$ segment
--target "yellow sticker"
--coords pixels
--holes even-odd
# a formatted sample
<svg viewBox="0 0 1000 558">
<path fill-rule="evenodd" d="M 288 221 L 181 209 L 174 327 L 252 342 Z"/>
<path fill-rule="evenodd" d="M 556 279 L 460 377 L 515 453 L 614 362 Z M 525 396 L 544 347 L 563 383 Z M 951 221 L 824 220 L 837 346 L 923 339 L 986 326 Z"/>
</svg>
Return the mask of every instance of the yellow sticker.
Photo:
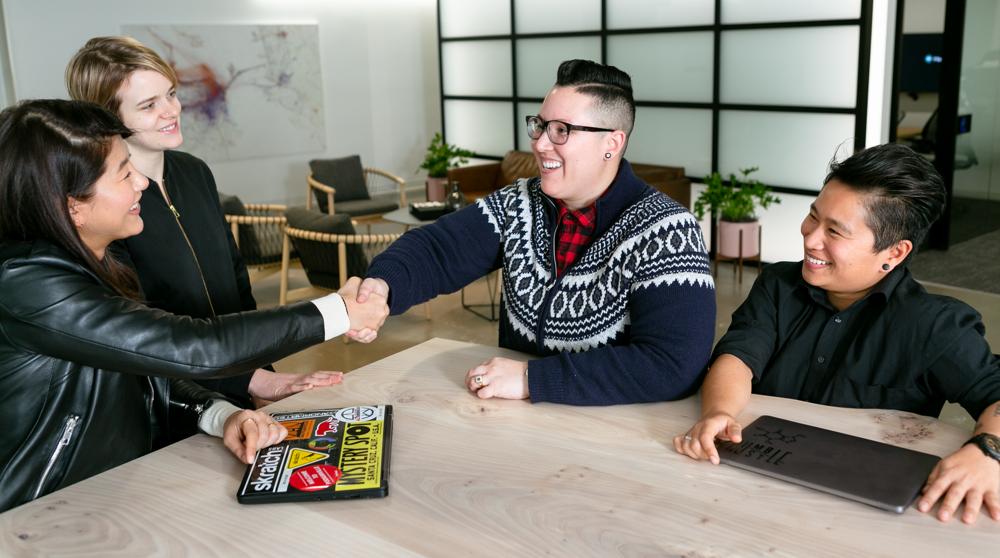
<svg viewBox="0 0 1000 558">
<path fill-rule="evenodd" d="M 296 448 L 291 450 L 290 456 L 286 468 L 290 470 L 328 458 L 329 454 Z"/>
</svg>

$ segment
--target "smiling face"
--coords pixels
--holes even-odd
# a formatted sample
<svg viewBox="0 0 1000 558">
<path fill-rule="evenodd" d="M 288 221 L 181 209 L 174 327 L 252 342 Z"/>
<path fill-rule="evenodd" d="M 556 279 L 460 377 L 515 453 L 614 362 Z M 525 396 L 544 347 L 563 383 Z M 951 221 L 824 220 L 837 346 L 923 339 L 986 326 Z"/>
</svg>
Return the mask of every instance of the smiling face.
<svg viewBox="0 0 1000 558">
<path fill-rule="evenodd" d="M 601 195 L 613 179 L 618 167 L 618 154 L 624 143 L 625 136 L 623 132 L 592 132 L 571 130 L 567 142 L 561 145 L 554 145 L 544 132 L 537 140 L 530 141 L 541 175 L 541 187 L 543 192 L 553 198 L 561 200 L 572 210 L 588 206 Z M 592 98 L 579 93 L 572 87 L 556 87 L 549 92 L 544 101 L 538 116 L 544 121 L 557 120 L 576 125 L 592 127 L 606 127 L 592 116 Z M 612 153 L 612 158 L 606 158 L 605 153 Z"/>
<path fill-rule="evenodd" d="M 119 137 L 115 137 L 113 147 L 106 160 L 104 172 L 93 188 L 93 194 L 87 201 L 80 201 L 70 198 L 69 203 L 71 216 L 77 225 L 80 237 L 99 259 L 103 258 L 104 250 L 112 241 L 125 238 L 139 234 L 143 228 L 143 221 L 139 215 L 140 211 L 139 199 L 148 185 L 148 180 L 132 166 L 125 141 Z"/>
<path fill-rule="evenodd" d="M 125 125 L 136 132 L 127 141 L 132 150 L 141 154 L 158 152 L 179 147 L 184 142 L 179 125 L 181 106 L 176 96 L 176 91 L 170 79 L 158 72 L 151 70 L 138 70 L 130 75 L 128 80 L 123 84 L 119 94 L 120 101 L 119 115 Z"/>
<path fill-rule="evenodd" d="M 804 238 L 805 257 L 802 266 L 802 276 L 809 284 L 826 290 L 832 304 L 841 310 L 870 292 L 889 270 L 883 270 L 882 265 L 889 264 L 891 270 L 901 263 L 912 248 L 910 241 L 904 240 L 895 246 L 880 252 L 874 252 L 875 235 L 866 222 L 868 215 L 864 196 L 836 180 L 831 180 L 823 189 L 812 206 L 809 214 L 801 225 L 801 232 Z"/>
</svg>

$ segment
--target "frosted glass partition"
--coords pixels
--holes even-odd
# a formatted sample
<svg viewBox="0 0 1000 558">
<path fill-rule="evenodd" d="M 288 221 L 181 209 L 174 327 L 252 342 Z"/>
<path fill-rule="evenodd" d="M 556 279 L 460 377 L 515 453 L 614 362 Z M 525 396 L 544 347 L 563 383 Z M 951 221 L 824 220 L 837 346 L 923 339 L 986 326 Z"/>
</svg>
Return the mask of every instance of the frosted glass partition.
<svg viewBox="0 0 1000 558">
<path fill-rule="evenodd" d="M 689 176 L 703 176 L 711 172 L 712 116 L 711 110 L 637 107 L 635 125 L 627 146 L 625 158 L 631 162 L 685 167 L 685 173 Z"/>
<path fill-rule="evenodd" d="M 856 103 L 860 31 L 858 26 L 831 26 L 831 27 L 730 31 L 723 32 L 721 36 L 720 99 L 724 103 L 811 106 L 854 108 Z"/>
<path fill-rule="evenodd" d="M 719 132 L 719 172 L 725 174 L 756 166 L 761 168 L 754 176 L 765 184 L 819 191 L 827 171 L 828 164 L 835 153 L 853 150 L 855 119 L 852 115 L 792 113 L 745 111 L 720 111 Z"/>
<path fill-rule="evenodd" d="M 694 0 L 607 0 L 607 25 L 608 29 L 671 27 L 698 25 L 710 25 L 714 23 L 714 2 Z"/>
<path fill-rule="evenodd" d="M 460 100 L 446 100 L 444 104 L 445 120 L 445 134 L 447 143 L 471 150 L 483 155 L 501 156 L 513 148 L 514 142 L 512 126 L 513 106 L 508 102 L 470 101 Z"/>
<path fill-rule="evenodd" d="M 601 26 L 601 0 L 514 0 L 515 12 L 515 34 L 600 30 Z"/>
<path fill-rule="evenodd" d="M 713 55 L 714 45 L 713 32 L 621 35 L 609 36 L 607 40 L 607 59 L 609 64 L 628 72 L 631 76 L 635 98 L 647 101 L 711 102 L 713 90 Z"/>
<path fill-rule="evenodd" d="M 856 19 L 861 17 L 861 0 L 721 0 L 721 20 L 723 24 L 790 21 L 799 21 L 841 19 Z"/>
<path fill-rule="evenodd" d="M 440 8 L 441 36 L 446 38 L 457 37 L 510 34 L 510 0 L 439 0 Z"/>
<path fill-rule="evenodd" d="M 517 79 L 518 97 L 544 97 L 555 83 L 558 67 L 562 61 L 574 59 L 584 59 L 600 62 L 601 56 L 600 37 L 572 37 L 568 38 L 540 39 L 521 39 L 516 41 L 517 57 Z"/>
<path fill-rule="evenodd" d="M 518 123 L 525 123 L 525 117 L 538 115 L 542 106 L 541 103 L 518 103 L 517 107 Z M 526 130 L 526 123 L 516 131 L 517 149 L 521 151 L 531 151 L 531 141 Z"/>
<path fill-rule="evenodd" d="M 510 40 L 497 40 L 495 41 L 459 41 L 442 43 L 442 66 L 444 91 L 444 95 L 481 96 L 512 96 L 512 69 Z"/>
</svg>

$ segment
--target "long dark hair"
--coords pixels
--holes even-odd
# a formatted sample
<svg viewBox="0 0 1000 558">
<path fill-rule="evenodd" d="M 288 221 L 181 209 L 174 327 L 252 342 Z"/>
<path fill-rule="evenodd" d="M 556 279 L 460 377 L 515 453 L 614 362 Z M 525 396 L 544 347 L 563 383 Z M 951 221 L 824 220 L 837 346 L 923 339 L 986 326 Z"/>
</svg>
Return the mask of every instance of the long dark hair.
<svg viewBox="0 0 1000 558">
<path fill-rule="evenodd" d="M 116 136 L 127 138 L 132 134 L 113 113 L 96 104 L 79 101 L 55 100 L 28 100 L 7 108 L 0 115 L 0 242 L 45 240 L 64 249 L 119 294 L 135 300 L 139 300 L 139 282 L 131 269 L 117 261 L 108 250 L 100 261 L 81 239 L 69 213 L 68 197 L 87 202 L 95 193 L 95 184 L 103 173 Z"/>
</svg>

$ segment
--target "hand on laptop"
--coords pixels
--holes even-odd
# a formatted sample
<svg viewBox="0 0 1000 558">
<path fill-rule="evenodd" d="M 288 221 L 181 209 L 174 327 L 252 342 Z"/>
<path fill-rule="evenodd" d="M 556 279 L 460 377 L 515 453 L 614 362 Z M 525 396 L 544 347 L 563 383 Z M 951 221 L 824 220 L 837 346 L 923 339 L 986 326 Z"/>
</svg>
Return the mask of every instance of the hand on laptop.
<svg viewBox="0 0 1000 558">
<path fill-rule="evenodd" d="M 266 413 L 258 411 L 242 410 L 231 415 L 226 420 L 224 425 L 223 442 L 241 461 L 248 464 L 252 463 L 257 451 L 283 440 L 287 435 L 287 429 Z"/>
<path fill-rule="evenodd" d="M 497 357 L 483 363 L 469 371 L 465 380 L 467 387 L 483 399 L 494 397 L 509 399 L 525 399 L 529 397 L 528 377 L 526 373 L 528 366 L 527 362 Z"/>
<path fill-rule="evenodd" d="M 683 436 L 678 436 L 672 439 L 677 452 L 699 460 L 709 460 L 716 465 L 720 463 L 719 455 L 715 443 L 715 439 L 737 443 L 742 441 L 741 426 L 734 417 L 726 413 L 718 412 L 704 417 L 697 423 Z"/>
<path fill-rule="evenodd" d="M 363 285 L 361 279 L 353 276 L 338 292 L 343 299 L 348 311 L 351 328 L 344 336 L 365 343 L 373 341 L 377 336 L 377 331 L 383 324 L 389 312 L 386 297 L 389 287 L 385 287 L 386 295 L 370 291 L 365 293 L 364 301 L 360 302 L 359 288 Z M 365 280 L 375 282 L 381 280 Z"/>
</svg>

